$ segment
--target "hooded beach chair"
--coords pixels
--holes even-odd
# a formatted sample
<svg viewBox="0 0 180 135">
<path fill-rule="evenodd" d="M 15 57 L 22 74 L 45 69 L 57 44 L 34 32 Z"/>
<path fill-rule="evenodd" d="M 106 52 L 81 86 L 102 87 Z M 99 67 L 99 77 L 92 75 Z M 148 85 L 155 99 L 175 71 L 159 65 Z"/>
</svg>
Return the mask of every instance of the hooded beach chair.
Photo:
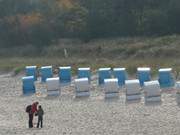
<svg viewBox="0 0 180 135">
<path fill-rule="evenodd" d="M 180 103 L 180 81 L 177 81 L 175 85 L 176 93 L 176 101 L 179 105 Z"/>
<path fill-rule="evenodd" d="M 26 66 L 25 70 L 26 76 L 33 76 L 36 82 L 37 78 L 37 66 Z"/>
<path fill-rule="evenodd" d="M 91 74 L 89 66 L 88 68 L 78 68 L 78 78 L 88 78 L 90 82 L 91 78 Z"/>
<path fill-rule="evenodd" d="M 59 73 L 60 83 L 64 84 L 71 83 L 71 67 L 69 66 L 67 67 L 59 67 Z"/>
<path fill-rule="evenodd" d="M 119 91 L 118 90 L 119 86 L 118 83 L 118 79 L 116 78 L 112 78 L 114 79 L 106 79 L 104 80 L 105 84 L 104 83 L 105 94 L 105 98 L 109 98 L 118 97 L 119 95 Z"/>
<path fill-rule="evenodd" d="M 141 67 L 137 68 L 137 76 L 140 82 L 140 85 L 143 86 L 144 86 L 144 82 L 149 81 L 151 80 L 151 76 L 150 73 L 151 69 L 148 67 Z"/>
<path fill-rule="evenodd" d="M 150 101 L 161 101 L 161 93 L 160 86 L 158 81 L 151 81 L 147 82 L 144 82 L 144 85 L 143 90 L 144 88 L 145 101 L 149 102 Z"/>
<path fill-rule="evenodd" d="M 34 76 L 25 76 L 27 77 L 22 77 L 22 81 L 23 85 L 22 83 L 23 87 L 22 85 L 23 93 L 24 95 L 31 94 L 35 93 L 36 92 L 35 87 L 34 80 Z"/>
<path fill-rule="evenodd" d="M 52 78 L 53 76 L 52 66 L 43 66 L 43 68 L 42 66 L 40 70 L 41 72 L 41 82 L 46 82 L 47 77 L 48 78 Z"/>
<path fill-rule="evenodd" d="M 99 78 L 99 85 L 105 84 L 104 83 L 104 79 L 108 79 L 111 78 L 111 68 L 99 68 L 98 72 Z"/>
<path fill-rule="evenodd" d="M 127 73 L 125 68 L 114 68 L 113 71 L 114 78 L 117 78 L 118 79 L 118 83 L 120 87 L 124 86 L 125 84 L 125 80 L 127 80 Z"/>
<path fill-rule="evenodd" d="M 59 96 L 60 94 L 60 86 L 59 77 L 55 77 L 57 78 L 48 78 L 46 79 L 47 89 L 47 95 L 50 96 Z"/>
<path fill-rule="evenodd" d="M 85 97 L 90 96 L 90 88 L 89 79 L 87 78 L 77 78 L 79 79 L 75 79 L 75 93 L 76 97 Z"/>
<path fill-rule="evenodd" d="M 139 80 L 135 79 L 136 80 L 127 80 L 125 81 L 126 95 L 126 99 L 129 100 L 137 100 L 141 98 L 140 85 L 140 84 Z"/>
<path fill-rule="evenodd" d="M 174 86 L 174 80 L 172 72 L 172 68 L 161 68 L 163 69 L 159 69 L 159 83 L 161 88 L 169 88 Z"/>
</svg>

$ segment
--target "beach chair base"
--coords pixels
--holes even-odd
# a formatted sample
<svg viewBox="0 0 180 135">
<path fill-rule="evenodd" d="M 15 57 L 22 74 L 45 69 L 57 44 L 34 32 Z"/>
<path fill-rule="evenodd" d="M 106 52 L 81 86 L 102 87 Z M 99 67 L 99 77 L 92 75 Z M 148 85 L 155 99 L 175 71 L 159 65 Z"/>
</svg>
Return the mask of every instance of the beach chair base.
<svg viewBox="0 0 180 135">
<path fill-rule="evenodd" d="M 145 97 L 145 102 L 160 102 L 161 100 L 161 96 L 158 96 L 154 97 Z"/>
<path fill-rule="evenodd" d="M 84 91 L 86 92 L 76 92 L 76 97 L 89 97 L 90 96 L 90 92 L 88 91 Z"/>
<path fill-rule="evenodd" d="M 126 100 L 140 100 L 141 98 L 141 94 L 138 94 L 134 95 L 126 95 Z"/>
</svg>

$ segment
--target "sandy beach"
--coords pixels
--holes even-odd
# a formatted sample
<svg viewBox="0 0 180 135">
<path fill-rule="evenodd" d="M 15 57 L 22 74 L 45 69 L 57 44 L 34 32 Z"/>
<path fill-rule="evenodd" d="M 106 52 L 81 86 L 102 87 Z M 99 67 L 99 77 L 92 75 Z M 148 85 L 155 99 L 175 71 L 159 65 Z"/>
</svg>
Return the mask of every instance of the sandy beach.
<svg viewBox="0 0 180 135">
<path fill-rule="evenodd" d="M 45 85 L 38 82 L 36 84 L 37 94 L 29 96 L 22 96 L 22 86 L 21 77 L 24 75 L 12 76 L 9 74 L 1 74 L 0 79 L 0 135 L 15 135 L 13 134 L 22 135 L 180 135 L 180 108 L 178 105 L 176 98 L 176 91 L 162 93 L 162 102 L 154 104 L 145 104 L 144 101 L 143 94 L 141 101 L 137 102 L 126 102 L 125 97 L 125 93 L 120 89 L 119 99 L 109 100 L 104 100 L 104 93 L 102 89 L 96 85 L 96 78 L 93 79 L 91 91 L 91 96 L 88 98 L 78 98 L 78 99 L 74 97 L 74 85 L 62 87 L 61 96 L 54 98 L 46 97 L 45 92 Z M 30 129 L 28 127 L 28 116 L 25 110 L 26 106 L 30 104 L 35 101 L 39 101 L 43 108 L 45 112 L 44 119 L 44 126 L 41 130 L 36 128 Z M 36 122 L 37 118 L 33 121 Z"/>
</svg>

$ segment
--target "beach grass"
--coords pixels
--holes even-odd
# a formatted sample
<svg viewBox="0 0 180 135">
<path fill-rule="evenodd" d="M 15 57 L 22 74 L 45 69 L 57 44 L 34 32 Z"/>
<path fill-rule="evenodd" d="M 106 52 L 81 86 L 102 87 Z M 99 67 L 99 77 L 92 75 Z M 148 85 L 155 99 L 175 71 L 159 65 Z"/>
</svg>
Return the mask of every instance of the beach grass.
<svg viewBox="0 0 180 135">
<path fill-rule="evenodd" d="M 48 46 L 38 47 L 32 45 L 22 46 L 17 46 L 9 48 L 1 48 L 0 53 L 1 58 L 0 61 L 0 71 L 11 71 L 13 70 L 16 74 L 24 70 L 25 66 L 30 65 L 35 65 L 39 67 L 48 65 L 52 65 L 54 69 L 58 69 L 59 66 L 72 66 L 73 73 L 76 73 L 78 67 L 91 67 L 92 71 L 96 71 L 99 67 L 112 67 L 110 68 L 119 67 L 123 67 L 127 68 L 128 73 L 132 75 L 136 73 L 136 67 L 152 67 L 152 75 L 157 75 L 158 68 L 172 67 L 177 75 L 180 71 L 180 35 L 169 35 L 171 36 L 155 37 L 141 37 L 121 38 L 117 38 L 99 39 L 93 40 L 87 43 L 78 40 L 68 39 L 60 39 L 58 43 L 53 45 Z"/>
</svg>

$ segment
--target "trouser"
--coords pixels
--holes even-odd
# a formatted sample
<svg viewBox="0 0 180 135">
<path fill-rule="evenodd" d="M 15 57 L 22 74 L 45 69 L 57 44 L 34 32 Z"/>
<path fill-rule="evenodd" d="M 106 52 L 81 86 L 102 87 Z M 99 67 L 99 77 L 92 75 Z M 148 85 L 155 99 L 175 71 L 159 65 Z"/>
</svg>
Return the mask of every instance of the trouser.
<svg viewBox="0 0 180 135">
<path fill-rule="evenodd" d="M 38 129 L 40 124 L 42 129 L 43 125 L 43 117 L 42 116 L 38 116 L 38 120 L 37 127 Z"/>
<path fill-rule="evenodd" d="M 33 126 L 33 114 L 29 114 L 29 128 L 32 128 Z"/>
</svg>

